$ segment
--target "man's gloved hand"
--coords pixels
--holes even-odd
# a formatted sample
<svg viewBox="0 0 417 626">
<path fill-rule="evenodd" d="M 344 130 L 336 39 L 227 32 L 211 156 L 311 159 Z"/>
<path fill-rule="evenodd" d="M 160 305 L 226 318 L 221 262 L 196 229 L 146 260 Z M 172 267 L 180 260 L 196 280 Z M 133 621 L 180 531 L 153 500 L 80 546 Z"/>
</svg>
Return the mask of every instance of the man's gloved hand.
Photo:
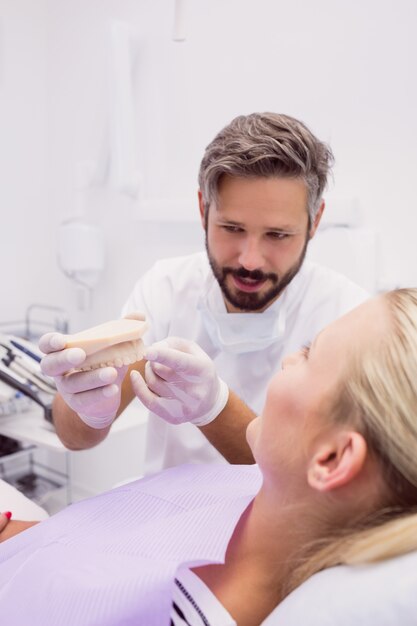
<svg viewBox="0 0 417 626">
<path fill-rule="evenodd" d="M 39 349 L 47 355 L 41 360 L 41 368 L 43 373 L 54 378 L 57 389 L 68 406 L 75 411 L 84 423 L 95 429 L 103 429 L 111 425 L 119 409 L 121 397 L 121 385 L 128 368 L 127 366 L 119 367 L 107 367 L 86 371 L 70 371 L 81 366 L 86 358 L 85 352 L 80 348 L 73 348 L 65 349 L 66 336 L 58 333 L 47 333 L 40 338 Z M 145 319 L 144 315 L 140 313 L 131 313 L 125 317 L 131 319 Z"/>
<path fill-rule="evenodd" d="M 213 362 L 203 350 L 195 343 L 181 338 L 170 337 L 165 340 L 152 344 L 145 352 L 146 365 L 145 370 L 145 381 L 137 371 L 131 371 L 131 379 L 133 390 L 142 403 L 152 412 L 172 424 L 190 422 L 198 426 L 203 426 L 213 421 L 223 409 L 228 399 L 229 391 L 227 385 L 218 377 Z"/>
</svg>

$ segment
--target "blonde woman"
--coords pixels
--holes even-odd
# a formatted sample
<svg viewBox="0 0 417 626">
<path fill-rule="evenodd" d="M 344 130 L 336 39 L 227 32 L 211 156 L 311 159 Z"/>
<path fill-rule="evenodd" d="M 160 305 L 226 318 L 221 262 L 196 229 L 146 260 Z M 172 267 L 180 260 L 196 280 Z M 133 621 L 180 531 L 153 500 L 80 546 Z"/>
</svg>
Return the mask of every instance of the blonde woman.
<svg viewBox="0 0 417 626">
<path fill-rule="evenodd" d="M 387 558 L 417 549 L 417 289 L 400 289 L 369 301 L 324 329 L 311 345 L 285 359 L 282 370 L 270 382 L 264 410 L 247 428 L 247 438 L 258 466 L 187 466 L 162 473 L 73 506 L 0 545 L 0 603 L 9 624 L 137 624 L 161 626 L 170 624 L 201 624 L 259 626 L 282 600 L 313 573 L 340 563 L 359 563 Z M 167 364 L 176 362 L 175 350 L 160 351 L 168 379 Z M 143 381 L 134 380 L 135 391 L 143 397 Z"/>
</svg>

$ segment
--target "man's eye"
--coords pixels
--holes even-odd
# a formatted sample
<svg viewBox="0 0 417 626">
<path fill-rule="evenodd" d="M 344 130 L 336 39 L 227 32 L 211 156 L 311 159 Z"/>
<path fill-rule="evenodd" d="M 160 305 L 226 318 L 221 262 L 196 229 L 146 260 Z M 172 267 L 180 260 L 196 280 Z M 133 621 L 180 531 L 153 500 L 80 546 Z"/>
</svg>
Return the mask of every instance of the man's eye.
<svg viewBox="0 0 417 626">
<path fill-rule="evenodd" d="M 279 240 L 283 240 L 291 236 L 290 235 L 289 233 L 276 232 L 270 232 L 267 234 L 269 238 Z"/>
<path fill-rule="evenodd" d="M 243 231 L 244 230 L 240 227 L 232 225 L 222 225 L 222 228 L 227 232 L 234 233 L 238 233 Z"/>
</svg>

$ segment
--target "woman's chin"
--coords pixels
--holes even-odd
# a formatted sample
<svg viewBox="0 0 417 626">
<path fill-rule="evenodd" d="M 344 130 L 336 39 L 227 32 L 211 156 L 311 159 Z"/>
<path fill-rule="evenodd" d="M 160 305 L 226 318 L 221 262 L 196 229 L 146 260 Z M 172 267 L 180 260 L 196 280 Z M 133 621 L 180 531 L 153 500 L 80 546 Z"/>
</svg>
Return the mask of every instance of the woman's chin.
<svg viewBox="0 0 417 626">
<path fill-rule="evenodd" d="M 246 431 L 246 439 L 249 446 L 254 455 L 254 452 L 256 441 L 258 437 L 260 425 L 260 415 L 251 421 L 248 425 Z"/>
</svg>

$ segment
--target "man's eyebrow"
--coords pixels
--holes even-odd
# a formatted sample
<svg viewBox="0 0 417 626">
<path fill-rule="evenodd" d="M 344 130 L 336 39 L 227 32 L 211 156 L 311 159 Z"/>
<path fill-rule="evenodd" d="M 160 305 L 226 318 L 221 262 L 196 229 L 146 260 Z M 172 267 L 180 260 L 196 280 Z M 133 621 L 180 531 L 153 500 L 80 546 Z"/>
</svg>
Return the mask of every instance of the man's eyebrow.
<svg viewBox="0 0 417 626">
<path fill-rule="evenodd" d="M 295 224 L 287 223 L 283 223 L 279 224 L 271 225 L 264 227 L 270 230 L 292 230 L 290 231 L 296 230 L 300 228 L 299 225 Z"/>
<path fill-rule="evenodd" d="M 278 226 L 266 226 L 262 229 L 266 232 L 278 232 L 293 233 L 298 232 L 299 228 L 293 225 L 282 225 Z M 240 227 L 245 228 L 245 224 L 241 222 L 231 219 L 227 218 L 226 216 L 218 215 L 217 220 L 219 222 L 226 223 L 231 225 Z"/>
<path fill-rule="evenodd" d="M 301 229 L 295 226 L 285 225 L 280 225 L 282 226 L 277 226 L 265 227 L 264 231 L 273 232 L 280 232 L 293 233 L 297 232 Z"/>
<path fill-rule="evenodd" d="M 240 222 L 235 220 L 229 219 L 226 217 L 219 216 L 217 219 L 217 221 L 222 222 L 233 225 L 243 227 L 243 223 Z"/>
</svg>

